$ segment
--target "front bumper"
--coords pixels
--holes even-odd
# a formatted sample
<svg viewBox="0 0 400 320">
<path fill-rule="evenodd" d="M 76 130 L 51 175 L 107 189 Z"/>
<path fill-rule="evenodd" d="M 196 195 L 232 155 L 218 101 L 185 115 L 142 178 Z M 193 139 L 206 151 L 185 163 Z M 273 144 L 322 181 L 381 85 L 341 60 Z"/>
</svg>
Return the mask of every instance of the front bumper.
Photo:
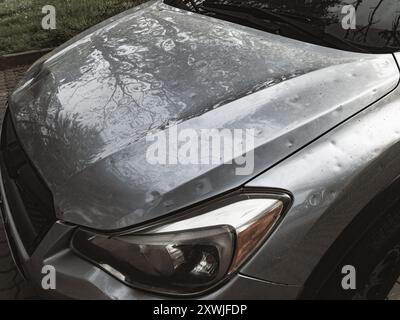
<svg viewBox="0 0 400 320">
<path fill-rule="evenodd" d="M 11 250 L 16 264 L 21 272 L 37 291 L 38 295 L 44 298 L 63 299 L 128 299 L 132 300 L 145 299 L 166 299 L 170 297 L 150 293 L 127 286 L 106 272 L 78 256 L 70 248 L 70 241 L 76 226 L 58 221 L 51 227 L 32 255 L 27 254 L 17 230 L 5 193 L 2 175 L 0 171 L 1 210 Z M 203 296 L 195 297 L 199 299 L 281 299 L 294 299 L 299 291 L 299 287 L 274 284 L 263 281 L 239 274 L 237 274 L 226 283 L 215 291 Z M 44 276 L 42 269 L 46 264 L 54 267 L 56 271 L 56 289 L 43 289 L 41 284 Z"/>
</svg>

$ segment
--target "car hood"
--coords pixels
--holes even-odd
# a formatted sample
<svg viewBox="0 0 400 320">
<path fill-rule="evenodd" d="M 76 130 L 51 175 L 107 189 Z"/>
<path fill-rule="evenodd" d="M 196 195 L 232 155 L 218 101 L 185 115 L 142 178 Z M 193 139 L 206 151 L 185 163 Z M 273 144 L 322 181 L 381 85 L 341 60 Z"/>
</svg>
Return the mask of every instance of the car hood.
<svg viewBox="0 0 400 320">
<path fill-rule="evenodd" d="M 22 145 L 54 195 L 56 213 L 60 219 L 98 229 L 111 230 L 128 227 L 164 215 L 241 186 L 262 172 L 394 89 L 399 79 L 397 65 L 391 55 L 369 55 L 352 53 L 315 46 L 174 8 L 155 0 L 106 21 L 67 43 L 34 65 L 9 100 L 10 111 Z M 248 130 L 252 140 L 245 151 L 254 153 L 254 168 L 245 174 L 238 174 L 234 164 L 214 162 L 210 164 L 154 163 L 148 159 L 150 133 L 174 133 L 187 128 L 195 132 L 213 128 L 233 130 Z M 201 147 L 192 141 L 191 150 Z"/>
</svg>

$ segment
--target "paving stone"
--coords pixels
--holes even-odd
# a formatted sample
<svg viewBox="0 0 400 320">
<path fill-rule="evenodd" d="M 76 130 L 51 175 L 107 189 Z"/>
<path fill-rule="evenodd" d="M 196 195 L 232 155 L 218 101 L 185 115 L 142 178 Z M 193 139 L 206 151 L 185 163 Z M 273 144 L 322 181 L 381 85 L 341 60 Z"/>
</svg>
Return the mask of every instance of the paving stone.
<svg viewBox="0 0 400 320">
<path fill-rule="evenodd" d="M 5 109 L 5 105 L 7 100 L 8 95 L 10 94 L 17 84 L 23 75 L 26 70 L 28 69 L 29 65 L 21 66 L 4 70 L 0 70 L 0 116 L 2 117 Z"/>
</svg>

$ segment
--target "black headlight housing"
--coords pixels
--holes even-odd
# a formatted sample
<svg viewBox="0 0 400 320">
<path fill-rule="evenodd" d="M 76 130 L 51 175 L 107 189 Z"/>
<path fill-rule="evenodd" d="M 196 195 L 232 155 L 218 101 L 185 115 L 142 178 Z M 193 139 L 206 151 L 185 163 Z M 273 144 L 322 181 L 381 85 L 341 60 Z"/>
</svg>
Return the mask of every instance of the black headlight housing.
<svg viewBox="0 0 400 320">
<path fill-rule="evenodd" d="M 173 295 L 192 295 L 202 293 L 222 282 L 237 270 L 264 241 L 283 214 L 290 202 L 290 197 L 285 194 L 272 194 L 266 195 L 258 192 L 242 194 L 233 198 L 226 198 L 179 215 L 151 226 L 109 235 L 78 229 L 73 236 L 71 247 L 76 252 L 130 286 L 154 292 Z"/>
</svg>

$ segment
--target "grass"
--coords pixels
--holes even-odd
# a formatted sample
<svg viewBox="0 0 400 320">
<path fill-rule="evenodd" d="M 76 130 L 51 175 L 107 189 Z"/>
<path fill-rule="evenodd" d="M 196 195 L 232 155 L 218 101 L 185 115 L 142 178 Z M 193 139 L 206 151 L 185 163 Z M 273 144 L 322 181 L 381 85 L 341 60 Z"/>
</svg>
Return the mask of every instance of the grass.
<svg viewBox="0 0 400 320">
<path fill-rule="evenodd" d="M 7 53 L 19 52 L 36 49 L 49 48 L 57 46 L 84 30 L 110 17 L 147 0 L 36 0 L 0 0 L 0 55 Z M 42 8 L 45 5 L 53 5 L 56 9 L 56 21 L 57 25 L 55 30 L 42 30 L 41 23 L 43 17 Z"/>
</svg>

